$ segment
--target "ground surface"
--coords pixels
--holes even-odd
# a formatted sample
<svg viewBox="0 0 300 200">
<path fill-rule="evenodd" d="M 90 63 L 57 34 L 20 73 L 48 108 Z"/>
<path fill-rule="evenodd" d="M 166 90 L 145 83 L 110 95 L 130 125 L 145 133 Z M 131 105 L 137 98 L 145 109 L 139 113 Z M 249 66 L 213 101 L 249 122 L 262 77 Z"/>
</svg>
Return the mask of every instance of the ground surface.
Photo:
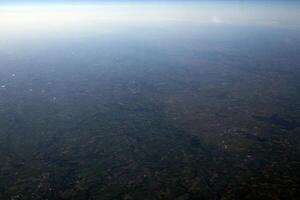
<svg viewBox="0 0 300 200">
<path fill-rule="evenodd" d="M 213 26 L 206 29 L 164 31 L 146 30 L 144 34 L 111 35 L 102 37 L 72 38 L 64 40 L 53 38 L 48 41 L 25 41 L 0 48 L 0 86 L 0 199 L 20 200 L 119 199 L 170 199 L 174 200 L 203 199 L 295 199 L 299 197 L 300 157 L 300 38 L 298 32 L 249 27 Z"/>
</svg>

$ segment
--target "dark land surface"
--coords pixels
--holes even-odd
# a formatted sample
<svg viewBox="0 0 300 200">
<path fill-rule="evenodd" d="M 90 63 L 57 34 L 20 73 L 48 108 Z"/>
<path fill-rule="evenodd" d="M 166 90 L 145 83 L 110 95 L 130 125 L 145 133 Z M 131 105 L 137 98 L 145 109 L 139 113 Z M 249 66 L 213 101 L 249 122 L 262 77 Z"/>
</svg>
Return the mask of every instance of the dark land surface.
<svg viewBox="0 0 300 200">
<path fill-rule="evenodd" d="M 299 31 L 258 27 L 212 26 L 189 29 L 160 28 L 119 35 L 115 34 L 81 37 L 71 36 L 67 39 L 58 37 L 19 41 L 1 40 L 0 57 L 0 200 L 83 200 L 140 199 L 147 200 L 158 199 L 183 200 L 216 199 L 299 199 L 300 183 L 300 42 Z"/>
</svg>

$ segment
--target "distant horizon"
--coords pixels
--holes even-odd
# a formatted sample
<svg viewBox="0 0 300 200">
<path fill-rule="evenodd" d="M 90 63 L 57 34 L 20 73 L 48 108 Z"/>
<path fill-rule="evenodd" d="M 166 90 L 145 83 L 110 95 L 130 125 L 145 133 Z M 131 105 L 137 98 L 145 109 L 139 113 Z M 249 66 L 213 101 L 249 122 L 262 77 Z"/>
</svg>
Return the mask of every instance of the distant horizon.
<svg viewBox="0 0 300 200">
<path fill-rule="evenodd" d="M 269 25 L 274 26 L 278 25 L 286 27 L 291 25 L 299 28 L 299 24 L 297 20 L 300 16 L 298 12 L 299 5 L 289 4 L 294 1 L 283 2 L 276 0 L 251 1 L 223 0 L 203 0 L 199 1 L 191 0 L 186 1 L 178 0 L 166 0 L 160 1 L 154 0 L 90 0 L 86 1 L 78 0 L 56 0 L 52 1 L 46 0 L 15 0 L 13 1 L 1 1 L 0 5 L 0 14 L 4 15 L 0 21 L 3 21 L 3 24 L 12 24 L 7 21 L 20 21 L 30 18 L 32 22 L 38 19 L 44 19 L 46 14 L 48 19 L 56 19 L 57 15 L 56 11 L 63 12 L 71 12 L 76 15 L 73 20 L 83 16 L 95 19 L 103 19 L 103 15 L 109 18 L 124 20 L 130 19 L 136 21 L 136 19 L 147 19 L 185 21 L 206 23 L 208 22 L 216 24 L 231 24 L 240 23 Z M 24 11 L 31 14 L 25 16 Z M 109 9 L 105 8 L 109 5 Z M 255 15 L 251 14 L 255 11 Z M 9 13 L 9 17 L 5 15 Z M 276 13 L 282 13 L 279 15 Z"/>
</svg>

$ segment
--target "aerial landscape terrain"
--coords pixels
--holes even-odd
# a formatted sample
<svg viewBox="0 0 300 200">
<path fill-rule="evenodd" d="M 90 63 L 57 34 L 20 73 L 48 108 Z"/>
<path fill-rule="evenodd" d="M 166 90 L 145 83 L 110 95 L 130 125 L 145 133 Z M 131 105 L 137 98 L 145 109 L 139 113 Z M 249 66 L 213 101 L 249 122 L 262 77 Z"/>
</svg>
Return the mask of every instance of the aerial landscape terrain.
<svg viewBox="0 0 300 200">
<path fill-rule="evenodd" d="M 206 200 L 299 199 L 300 193 L 300 3 L 296 1 L 228 1 L 224 0 L 182 1 L 66 1 L 30 0 L 8 1 L 0 1 L 0 200 Z"/>
</svg>

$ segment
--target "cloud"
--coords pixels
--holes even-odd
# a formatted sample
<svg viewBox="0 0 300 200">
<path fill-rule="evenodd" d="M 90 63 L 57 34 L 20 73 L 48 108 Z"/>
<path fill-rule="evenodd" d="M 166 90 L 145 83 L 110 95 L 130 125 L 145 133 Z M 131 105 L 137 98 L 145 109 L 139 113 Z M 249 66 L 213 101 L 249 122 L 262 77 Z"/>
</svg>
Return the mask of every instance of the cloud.
<svg viewBox="0 0 300 200">
<path fill-rule="evenodd" d="M 224 22 L 223 21 L 219 16 L 213 15 L 215 16 L 212 16 L 211 22 L 215 24 L 219 24 Z"/>
</svg>

